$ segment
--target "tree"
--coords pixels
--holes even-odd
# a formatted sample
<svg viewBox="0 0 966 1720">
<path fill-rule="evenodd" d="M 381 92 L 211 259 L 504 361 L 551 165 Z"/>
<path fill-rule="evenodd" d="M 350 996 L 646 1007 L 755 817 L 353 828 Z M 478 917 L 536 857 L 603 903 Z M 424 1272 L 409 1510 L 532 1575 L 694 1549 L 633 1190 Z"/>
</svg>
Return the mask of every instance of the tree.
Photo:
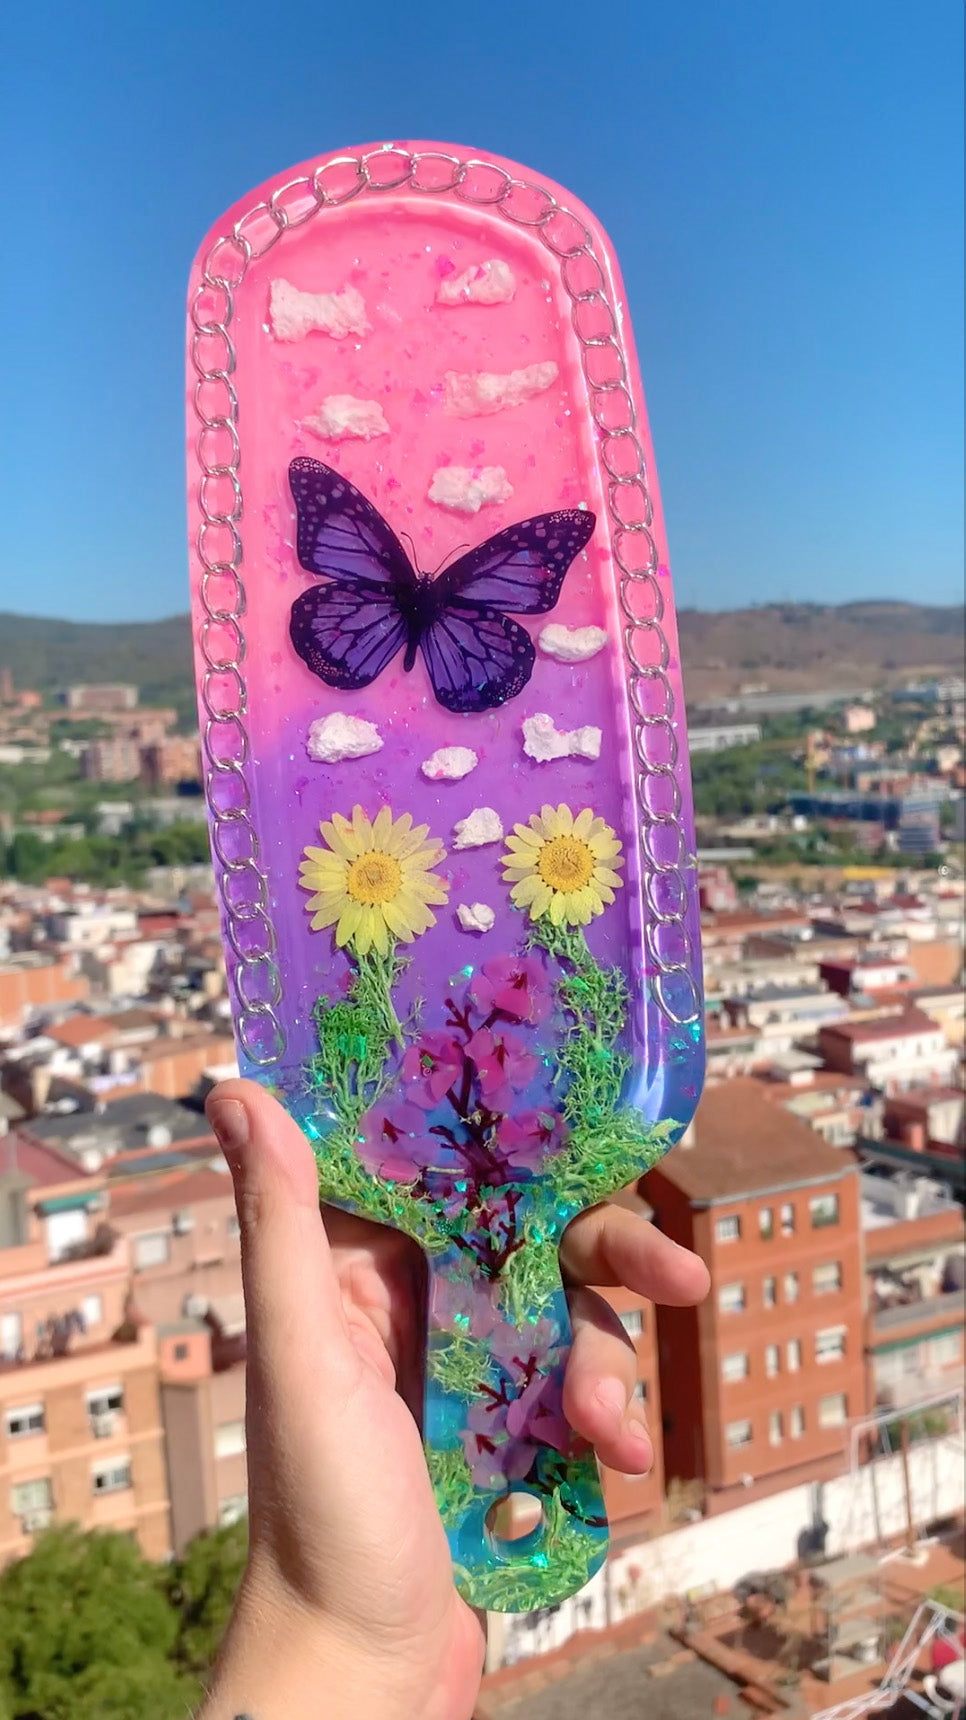
<svg viewBox="0 0 966 1720">
<path fill-rule="evenodd" d="M 189 1544 L 180 1560 L 171 1568 L 167 1593 L 180 1614 L 175 1654 L 182 1665 L 193 1671 L 204 1672 L 211 1666 L 226 1625 L 244 1567 L 247 1549 L 247 1522 L 243 1520 L 232 1525 L 196 1536 Z"/>
<path fill-rule="evenodd" d="M 197 1683 L 175 1666 L 170 1658 L 178 1633 L 178 1618 L 165 1593 L 165 1573 L 147 1562 L 131 1539 L 116 1533 L 84 1533 L 71 1525 L 51 1529 L 39 1539 L 29 1555 L 0 1572 L 0 1715 L 4 1699 L 14 1720 L 142 1720 L 147 1713 L 155 1720 L 182 1720 L 198 1693 Z"/>
</svg>

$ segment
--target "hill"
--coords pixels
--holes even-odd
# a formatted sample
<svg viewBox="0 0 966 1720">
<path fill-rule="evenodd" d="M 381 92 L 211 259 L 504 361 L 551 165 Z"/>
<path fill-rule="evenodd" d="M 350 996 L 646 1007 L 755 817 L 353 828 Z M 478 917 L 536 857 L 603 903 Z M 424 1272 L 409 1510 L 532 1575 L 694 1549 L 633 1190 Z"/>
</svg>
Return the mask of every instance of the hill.
<svg viewBox="0 0 966 1720">
<path fill-rule="evenodd" d="M 681 610 L 679 625 L 689 704 L 739 691 L 739 687 L 752 683 L 777 691 L 863 686 L 890 686 L 928 672 L 962 672 L 964 649 L 964 606 L 931 606 L 895 601 L 863 601 L 834 606 L 787 602 L 725 612 Z"/>
<path fill-rule="evenodd" d="M 0 666 L 11 669 L 16 686 L 53 693 L 72 683 L 95 682 L 135 683 L 140 689 L 142 704 L 175 707 L 184 719 L 194 715 L 189 617 L 185 614 L 148 623 L 94 623 L 72 622 L 0 612 Z"/>
<path fill-rule="evenodd" d="M 965 614 L 962 606 L 938 607 L 899 602 L 869 601 L 832 606 L 787 602 L 725 612 L 681 610 L 679 622 L 688 699 L 693 704 L 731 693 L 750 683 L 778 690 L 894 684 L 921 672 L 962 672 Z M 78 623 L 0 613 L 0 667 L 10 667 L 17 685 L 53 692 L 71 682 L 104 680 L 136 682 L 145 704 L 172 704 L 187 716 L 193 711 L 189 622 L 186 614 L 150 623 Z"/>
</svg>

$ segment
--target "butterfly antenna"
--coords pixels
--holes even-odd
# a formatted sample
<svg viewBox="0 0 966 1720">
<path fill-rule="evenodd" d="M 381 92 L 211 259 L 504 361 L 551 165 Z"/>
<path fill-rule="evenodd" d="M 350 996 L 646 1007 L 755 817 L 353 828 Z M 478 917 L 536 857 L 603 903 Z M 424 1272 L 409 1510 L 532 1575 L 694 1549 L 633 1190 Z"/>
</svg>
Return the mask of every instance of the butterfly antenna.
<svg viewBox="0 0 966 1720">
<path fill-rule="evenodd" d="M 434 571 L 433 577 L 436 577 L 442 570 L 446 563 L 470 548 L 470 544 L 465 544 L 457 546 L 447 553 Z"/>
<path fill-rule="evenodd" d="M 408 533 L 404 532 L 399 533 L 400 538 L 408 547 L 411 561 L 414 568 L 418 566 L 414 541 Z"/>
</svg>

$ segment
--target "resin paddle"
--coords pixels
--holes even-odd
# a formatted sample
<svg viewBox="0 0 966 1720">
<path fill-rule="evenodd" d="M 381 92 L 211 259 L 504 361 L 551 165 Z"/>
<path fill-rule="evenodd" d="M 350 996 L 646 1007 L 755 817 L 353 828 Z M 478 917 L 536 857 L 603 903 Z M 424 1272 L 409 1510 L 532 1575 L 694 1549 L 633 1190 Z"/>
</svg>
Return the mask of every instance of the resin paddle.
<svg viewBox="0 0 966 1720">
<path fill-rule="evenodd" d="M 560 1399 L 570 1334 L 556 1251 L 568 1220 L 651 1166 L 683 1131 L 696 1105 L 702 1061 L 693 842 L 675 625 L 648 431 L 616 260 L 593 217 L 559 188 L 512 163 L 418 142 L 324 158 L 269 181 L 218 220 L 197 254 L 189 296 L 188 495 L 199 702 L 212 843 L 241 1067 L 276 1092 L 316 1146 L 322 1199 L 410 1233 L 426 1251 L 431 1277 L 423 1437 L 461 1592 L 479 1607 L 528 1611 L 574 1592 L 603 1562 L 607 1526 L 593 1453 L 565 1425 Z M 524 1539 L 501 1540 L 486 1515 L 510 1490 L 536 1497 L 541 1521 Z"/>
</svg>

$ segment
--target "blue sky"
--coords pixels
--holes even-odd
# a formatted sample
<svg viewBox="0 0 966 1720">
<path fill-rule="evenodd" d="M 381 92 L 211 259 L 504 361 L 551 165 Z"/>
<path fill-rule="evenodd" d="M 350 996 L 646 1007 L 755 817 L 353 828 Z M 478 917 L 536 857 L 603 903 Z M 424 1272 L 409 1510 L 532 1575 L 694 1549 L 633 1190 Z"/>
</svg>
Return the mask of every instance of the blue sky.
<svg viewBox="0 0 966 1720">
<path fill-rule="evenodd" d="M 0 608 L 81 619 L 147 619 L 186 607 L 183 507 L 182 351 L 184 282 L 198 240 L 224 207 L 272 173 L 311 155 L 362 141 L 420 135 L 489 148 L 550 174 L 590 205 L 614 238 L 627 284 L 654 438 L 679 604 L 719 608 L 779 599 L 830 601 L 881 596 L 952 602 L 962 597 L 962 16 L 960 0 L 813 0 L 805 7 L 788 0 L 623 0 L 598 8 L 571 0 L 317 4 L 254 4 L 20 3 L 4 30 L 0 115 L 6 264 L 0 282 Z"/>
</svg>

